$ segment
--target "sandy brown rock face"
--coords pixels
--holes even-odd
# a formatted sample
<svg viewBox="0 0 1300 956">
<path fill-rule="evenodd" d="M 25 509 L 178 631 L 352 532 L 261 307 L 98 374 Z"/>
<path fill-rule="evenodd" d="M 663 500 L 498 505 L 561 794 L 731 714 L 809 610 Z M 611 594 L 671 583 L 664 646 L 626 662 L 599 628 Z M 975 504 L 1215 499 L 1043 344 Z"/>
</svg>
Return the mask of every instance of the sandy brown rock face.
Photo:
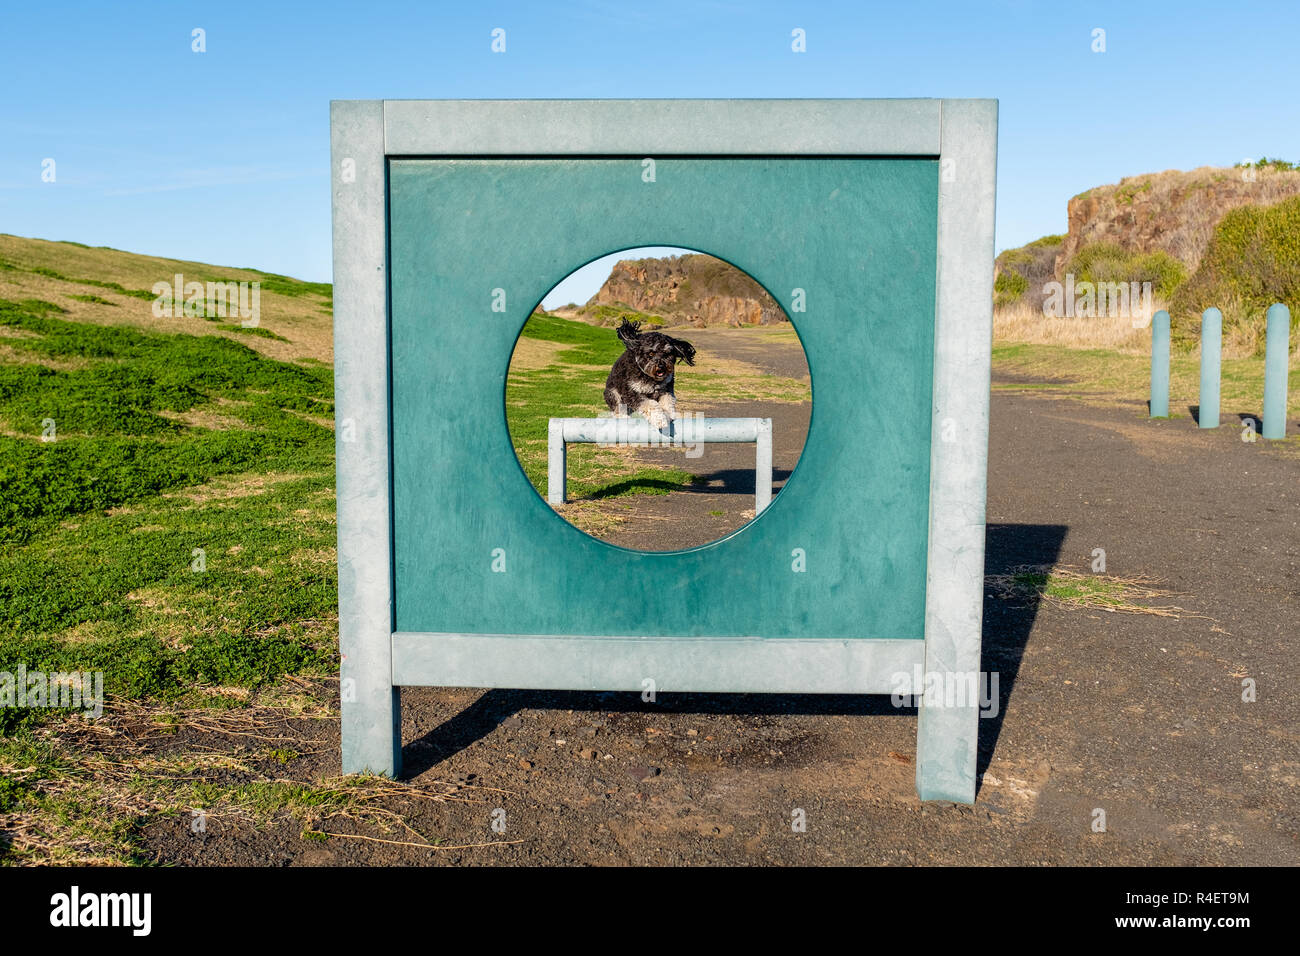
<svg viewBox="0 0 1300 956">
<path fill-rule="evenodd" d="M 1249 204 L 1270 205 L 1300 193 L 1300 171 L 1205 167 L 1187 172 L 1174 170 L 1125 178 L 1119 184 L 1099 187 L 1072 198 L 1067 205 L 1068 233 L 1057 254 L 1054 271 L 1059 279 L 1068 261 L 1086 244 L 1109 241 L 1134 254 L 1162 250 L 1185 264 L 1189 272 L 1194 272 L 1208 245 L 1215 224 L 1230 209 Z"/>
<path fill-rule="evenodd" d="M 584 308 L 603 305 L 626 306 L 641 312 L 660 315 L 673 322 L 687 322 L 697 325 L 757 325 L 788 321 L 785 313 L 773 298 L 750 276 L 726 262 L 702 253 L 659 259 L 626 260 L 618 262 L 607 280 Z"/>
</svg>

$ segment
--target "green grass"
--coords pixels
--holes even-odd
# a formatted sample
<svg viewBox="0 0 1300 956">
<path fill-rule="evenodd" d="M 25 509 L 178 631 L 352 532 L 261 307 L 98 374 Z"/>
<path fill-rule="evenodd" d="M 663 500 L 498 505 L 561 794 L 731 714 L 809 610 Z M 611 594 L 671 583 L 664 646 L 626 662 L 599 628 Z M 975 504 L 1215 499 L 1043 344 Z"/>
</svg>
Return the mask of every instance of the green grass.
<svg viewBox="0 0 1300 956">
<path fill-rule="evenodd" d="M 214 326 L 217 330 L 229 331 L 240 334 L 252 335 L 277 341 L 286 342 L 291 341 L 287 338 L 282 336 L 263 326 L 256 326 L 246 327 L 240 324 L 222 323 Z"/>
<path fill-rule="evenodd" d="M 8 813 L 18 809 L 26 795 L 26 788 L 18 780 L 7 777 L 0 777 L 0 813 Z"/>
<path fill-rule="evenodd" d="M 331 430 L 308 419 L 332 417 L 332 376 L 327 366 L 275 362 L 223 337 L 165 334 L 68 322 L 48 302 L 0 302 L 0 325 L 30 334 L 5 340 L 30 361 L 0 365 L 0 422 L 10 434 L 0 439 L 0 670 L 103 670 L 106 694 L 127 699 L 192 699 L 209 686 L 256 687 L 290 674 L 333 667 L 336 575 L 333 559 L 333 438 Z M 31 710 L 0 710 L 0 732 L 10 733 L 45 716 Z M 166 415 L 212 415 L 218 427 L 186 424 Z M 56 422 L 56 441 L 41 441 L 42 420 Z M 195 548 L 205 554 L 205 570 L 194 571 Z"/>
<path fill-rule="evenodd" d="M 535 312 L 525 324 L 520 334 L 521 338 L 558 343 L 570 346 L 561 359 L 562 365 L 590 364 L 610 366 L 623 350 L 623 345 L 611 330 Z"/>
<path fill-rule="evenodd" d="M 332 310 L 332 283 L 310 282 L 253 269 L 241 270 L 255 273 L 261 291 L 294 298 L 311 297 L 322 299 L 326 310 Z M 50 267 L 38 266 L 27 268 L 0 259 L 0 271 L 19 271 L 54 279 L 104 289 L 146 301 L 154 301 L 157 297 L 153 290 L 129 289 L 116 282 L 68 275 Z M 209 282 L 223 282 L 242 281 L 206 272 L 201 275 L 186 275 L 190 281 Z M 112 304 L 100 297 L 73 295 L 74 299 L 99 304 Z M 80 243 L 62 241 L 63 244 L 85 249 L 92 248 Z M 94 247 L 111 251 L 111 247 Z"/>
<path fill-rule="evenodd" d="M 9 359 L 0 366 L 0 671 L 103 671 L 108 706 L 165 734 L 212 720 L 244 720 L 255 741 L 268 699 L 281 691 L 285 676 L 338 674 L 334 506 L 333 374 L 327 362 L 276 362 L 221 334 L 177 334 L 74 322 L 56 304 L 0 301 L 0 327 Z M 265 740 L 256 756 L 186 750 L 153 755 L 101 753 L 80 719 L 42 728 L 56 712 L 0 707 L 0 812 L 27 822 L 0 841 L 0 863 L 147 863 L 143 834 L 148 821 L 198 808 L 254 821 L 302 819 L 305 839 L 325 839 L 310 827 L 337 814 L 388 827 L 394 818 L 356 797 L 352 782 L 265 780 L 257 762 L 273 764 L 273 777 L 298 769 L 299 743 Z M 622 348 L 611 330 L 540 316 L 527 326 L 528 337 L 565 346 L 551 367 L 510 376 L 510 426 L 535 444 L 522 455 L 536 484 L 545 468 L 545 419 L 553 414 L 599 415 L 607 370 Z M 666 493 L 693 479 L 682 469 L 631 468 L 619 451 L 580 446 L 570 456 L 573 491 L 595 498 Z M 756 378 L 743 389 L 786 387 Z M 41 440 L 48 419 L 55 421 L 55 441 Z"/>
<path fill-rule="evenodd" d="M 1022 571 L 1012 575 L 1012 586 L 1018 589 L 1032 592 L 1070 604 L 1119 606 L 1126 603 L 1126 589 L 1123 583 L 1117 579 L 1098 576 L 1089 578 L 1081 577 L 1066 577 L 1059 574 L 1043 571 Z"/>
<path fill-rule="evenodd" d="M 223 337 L 149 333 L 123 327 L 92 326 L 58 319 L 59 307 L 39 302 L 0 302 L 0 325 L 36 335 L 7 339 L 12 348 L 30 353 L 33 362 L 0 366 L 0 421 L 20 435 L 38 439 L 47 421 L 53 420 L 57 440 L 49 443 L 0 435 L 0 539 L 20 539 L 53 520 L 94 509 L 102 510 L 182 485 L 249 468 L 296 467 L 307 459 L 322 467 L 332 460 L 331 433 L 290 412 L 332 414 L 332 378 L 326 369 L 275 362 Z M 238 404 L 236 414 L 247 427 L 220 431 L 188 428 L 159 412 L 181 413 L 207 407 L 220 400 Z M 38 363 L 43 359 L 84 361 L 84 367 L 62 370 Z"/>
<path fill-rule="evenodd" d="M 0 364 L 0 671 L 102 671 L 108 709 L 164 733 L 207 721 L 241 721 L 256 736 L 268 701 L 281 698 L 289 675 L 337 675 L 337 584 L 334 513 L 333 372 L 329 362 L 276 362 L 248 347 L 276 333 L 234 326 L 242 335 L 160 333 L 148 328 L 82 323 L 51 302 L 0 301 L 6 360 Z M 344 785 L 259 780 L 264 771 L 235 757 L 187 751 L 158 758 L 100 752 L 94 726 L 47 708 L 3 708 L 0 721 L 0 864 L 70 863 L 139 864 L 149 861 L 143 838 L 147 822 L 172 813 L 185 820 L 192 805 L 254 821 L 354 810 Z M 282 774 L 296 767 L 298 751 L 285 742 L 254 757 Z M 328 288 L 292 285 L 295 291 L 325 298 Z M 94 280 L 85 284 L 120 291 L 120 284 Z M 73 298 L 102 305 L 107 298 L 87 294 Z M 210 766 L 215 755 L 223 769 L 214 782 Z"/>
<path fill-rule="evenodd" d="M 233 786 L 204 782 L 194 783 L 185 802 L 197 809 L 211 809 L 217 807 L 233 807 L 244 811 L 258 819 L 265 819 L 284 811 L 290 812 L 345 807 L 354 803 L 354 796 L 348 789 L 315 787 L 283 781 L 254 781 Z"/>
<path fill-rule="evenodd" d="M 247 270 L 258 273 L 261 291 L 294 297 L 313 296 L 325 299 L 332 303 L 332 284 L 328 283 L 303 281 L 280 275 L 260 272 L 259 270 Z"/>
<path fill-rule="evenodd" d="M 0 865 L 20 865 L 31 860 L 43 863 L 85 862 L 85 855 L 74 848 L 93 846 L 92 862 L 138 865 L 146 862 L 138 847 L 142 818 L 139 814 L 108 812 L 103 798 L 88 779 L 85 771 L 69 760 L 56 743 L 24 735 L 0 737 L 0 767 L 8 771 L 0 779 L 0 813 L 21 813 L 34 815 L 40 820 L 40 842 L 48 844 L 43 852 L 13 853 L 6 841 L 0 840 Z M 50 782 L 60 785 L 51 789 Z"/>
<path fill-rule="evenodd" d="M 993 361 L 996 368 L 1019 375 L 1048 379 L 1063 378 L 1075 384 L 1076 391 L 1109 394 L 1145 399 L 1149 393 L 1150 361 L 1148 356 L 1103 349 L 1083 349 L 1064 346 L 1017 343 L 994 345 Z M 1263 361 L 1258 358 L 1225 359 L 1221 368 L 1221 408 L 1225 414 L 1261 413 L 1263 386 Z M 1170 409 L 1173 417 L 1188 417 L 1187 407 L 1198 403 L 1200 378 L 1199 356 L 1188 353 L 1173 353 L 1170 365 Z M 1300 366 L 1293 360 L 1291 373 L 1289 407 L 1300 407 Z M 1006 385 L 1017 390 L 1048 383 Z"/>
</svg>

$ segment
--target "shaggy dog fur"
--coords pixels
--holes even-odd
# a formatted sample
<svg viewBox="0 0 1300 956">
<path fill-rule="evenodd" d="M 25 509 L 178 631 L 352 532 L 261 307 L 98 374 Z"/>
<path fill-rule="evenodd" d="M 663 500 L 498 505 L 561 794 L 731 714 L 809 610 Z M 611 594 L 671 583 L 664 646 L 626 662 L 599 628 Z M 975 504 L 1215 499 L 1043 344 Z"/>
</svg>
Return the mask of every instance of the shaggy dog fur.
<svg viewBox="0 0 1300 956">
<path fill-rule="evenodd" d="M 689 365 L 694 365 L 695 349 L 690 343 L 658 332 L 640 332 L 640 323 L 624 319 L 616 330 L 626 349 L 615 362 L 607 379 L 604 395 L 608 407 L 618 415 L 626 415 L 630 411 L 643 415 L 653 427 L 663 431 L 678 416 L 675 405 L 674 384 L 675 362 L 680 359 Z"/>
</svg>

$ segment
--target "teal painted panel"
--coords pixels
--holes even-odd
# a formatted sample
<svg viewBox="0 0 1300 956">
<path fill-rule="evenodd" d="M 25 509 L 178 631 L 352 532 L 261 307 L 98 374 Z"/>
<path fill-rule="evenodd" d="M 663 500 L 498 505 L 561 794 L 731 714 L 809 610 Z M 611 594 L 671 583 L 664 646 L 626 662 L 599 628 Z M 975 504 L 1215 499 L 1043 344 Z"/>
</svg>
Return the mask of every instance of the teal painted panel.
<svg viewBox="0 0 1300 956">
<path fill-rule="evenodd" d="M 389 169 L 395 611 L 397 631 L 510 634 L 922 639 L 925 601 L 939 163 L 922 159 L 658 159 L 655 183 L 643 182 L 641 159 L 496 160 L 393 160 Z M 504 415 L 505 378 L 516 337 L 535 303 L 572 269 L 608 253 L 645 244 L 682 246 L 714 254 L 747 271 L 790 310 L 793 289 L 805 289 L 807 311 L 792 314 L 812 375 L 813 415 L 802 458 L 783 490 L 760 517 L 721 541 L 680 553 L 643 553 L 616 548 L 583 534 L 557 516 L 526 480 L 513 453 Z M 490 311 L 496 287 L 506 290 L 506 313 Z M 794 548 L 806 552 L 806 572 L 792 571 Z M 689 377 L 683 377 L 678 403 L 690 411 Z M 492 571 L 494 550 L 504 550 L 506 572 Z M 592 393 L 591 415 L 604 411 L 600 393 Z"/>
</svg>

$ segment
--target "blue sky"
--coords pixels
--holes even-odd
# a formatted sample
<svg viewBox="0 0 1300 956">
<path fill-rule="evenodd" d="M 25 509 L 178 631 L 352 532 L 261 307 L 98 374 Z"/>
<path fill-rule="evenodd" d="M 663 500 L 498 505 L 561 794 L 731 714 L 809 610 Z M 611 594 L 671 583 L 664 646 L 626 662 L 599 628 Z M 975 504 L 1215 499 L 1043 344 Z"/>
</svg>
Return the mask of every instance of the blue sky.
<svg viewBox="0 0 1300 956">
<path fill-rule="evenodd" d="M 0 42 L 0 232 L 110 246 L 137 252 L 276 271 L 312 280 L 329 280 L 328 101 L 337 98 L 619 97 L 994 97 L 1001 101 L 997 243 L 999 250 L 1065 228 L 1066 200 L 1084 189 L 1142 172 L 1232 163 L 1262 154 L 1300 160 L 1300 106 L 1294 48 L 1300 29 L 1300 5 L 1292 3 L 1100 2 L 719 3 L 715 2 L 404 3 L 66 2 L 7 4 Z M 807 53 L 792 53 L 789 36 L 796 26 L 807 32 Z M 506 53 L 491 53 L 491 30 L 506 29 Z M 191 30 L 205 29 L 207 53 L 191 52 Z M 1106 30 L 1106 52 L 1092 52 L 1094 28 Z M 41 182 L 42 161 L 55 159 L 55 182 Z"/>
</svg>

